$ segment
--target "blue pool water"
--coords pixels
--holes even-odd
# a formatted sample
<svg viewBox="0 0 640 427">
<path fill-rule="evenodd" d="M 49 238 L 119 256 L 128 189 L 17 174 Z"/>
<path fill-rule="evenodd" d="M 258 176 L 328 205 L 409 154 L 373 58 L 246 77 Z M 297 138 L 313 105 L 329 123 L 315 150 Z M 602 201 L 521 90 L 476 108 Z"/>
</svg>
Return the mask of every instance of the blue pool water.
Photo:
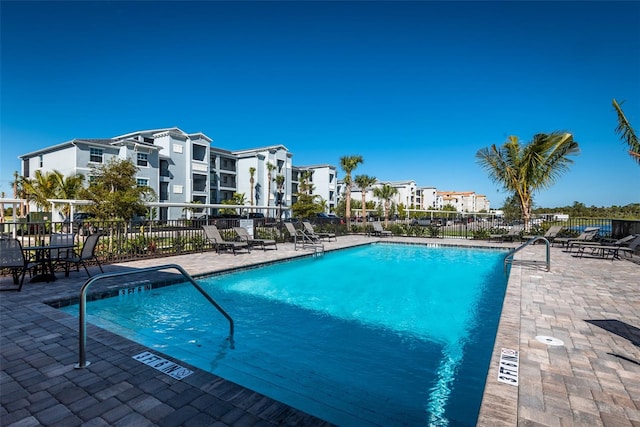
<svg viewBox="0 0 640 427">
<path fill-rule="evenodd" d="M 236 322 L 235 348 L 231 350 L 226 339 L 229 324 L 191 285 L 176 285 L 133 294 L 90 302 L 87 311 L 89 321 L 161 352 L 230 380 L 336 424 L 348 426 L 382 425 L 386 426 L 475 425 L 477 418 L 506 285 L 502 262 L 505 252 L 462 248 L 437 248 L 414 245 L 376 244 L 329 253 L 318 259 L 303 259 L 199 280 L 200 285 L 229 312 Z M 77 316 L 77 305 L 63 309 Z"/>
</svg>

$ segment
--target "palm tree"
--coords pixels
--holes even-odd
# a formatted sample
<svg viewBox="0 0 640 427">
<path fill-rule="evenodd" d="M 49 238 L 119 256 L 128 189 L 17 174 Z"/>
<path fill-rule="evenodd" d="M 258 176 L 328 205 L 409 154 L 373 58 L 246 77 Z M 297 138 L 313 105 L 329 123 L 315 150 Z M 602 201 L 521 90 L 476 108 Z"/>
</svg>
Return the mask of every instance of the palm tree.
<svg viewBox="0 0 640 427">
<path fill-rule="evenodd" d="M 352 184 L 351 173 L 357 168 L 358 164 L 363 163 L 363 157 L 360 155 L 354 155 L 350 156 L 345 156 L 340 158 L 340 162 L 341 166 L 345 173 L 344 181 L 345 187 L 345 199 L 346 207 L 345 214 L 347 222 L 347 230 L 351 232 L 351 225 L 350 221 L 351 215 L 351 209 L 350 205 L 351 201 L 351 186 Z"/>
<path fill-rule="evenodd" d="M 640 165 L 640 143 L 634 130 L 624 114 L 622 109 L 615 99 L 613 99 L 613 106 L 617 112 L 618 120 L 618 125 L 615 130 L 618 135 L 629 145 L 629 153 Z"/>
<path fill-rule="evenodd" d="M 278 208 L 278 218 L 281 218 L 282 213 L 281 211 L 283 200 L 282 200 L 284 196 L 283 189 L 284 189 L 285 177 L 284 175 L 277 175 L 275 178 L 277 189 L 278 196 L 277 200 Z"/>
<path fill-rule="evenodd" d="M 520 145 L 518 138 L 514 136 L 510 136 L 503 146 L 498 149 L 495 145 L 479 150 L 476 155 L 479 164 L 488 171 L 493 181 L 502 184 L 507 191 L 517 196 L 521 206 L 524 223 L 529 224 L 532 208 L 532 197 L 534 192 L 551 186 L 567 169 L 573 161 L 567 156 L 579 154 L 578 144 L 570 133 L 558 132 L 548 134 L 537 134 L 528 145 Z"/>
<path fill-rule="evenodd" d="M 299 188 L 299 192 L 307 195 L 311 195 L 313 193 L 314 187 L 312 183 L 313 172 L 309 170 L 305 170 L 300 173 L 299 183 L 300 181 Z"/>
<path fill-rule="evenodd" d="M 55 198 L 71 200 L 76 199 L 80 191 L 83 187 L 84 179 L 84 175 L 78 174 L 66 177 L 61 172 L 54 170 L 53 173 L 52 179 L 55 183 L 56 190 L 56 194 Z M 64 215 L 68 217 L 70 214 L 70 204 L 64 204 L 61 210 Z"/>
<path fill-rule="evenodd" d="M 20 177 L 19 173 L 16 171 L 14 171 L 13 194 L 14 199 L 20 198 L 21 199 L 25 199 L 24 188 L 23 184 L 24 184 L 25 179 Z M 14 218 L 21 217 L 19 218 L 24 218 L 26 214 L 25 210 L 26 208 L 26 203 L 20 203 L 20 209 L 18 213 L 14 212 L 13 213 Z"/>
<path fill-rule="evenodd" d="M 271 196 L 271 191 L 272 173 L 276 168 L 276 167 L 273 163 L 268 162 L 266 166 L 268 171 L 268 177 L 267 175 L 268 181 L 268 191 L 267 206 L 271 205 L 270 204 Z"/>
<path fill-rule="evenodd" d="M 389 226 L 388 225 L 388 219 L 390 207 L 390 203 L 393 196 L 398 193 L 397 188 L 385 183 L 380 187 L 376 187 L 373 191 L 375 196 L 380 199 L 384 202 L 384 207 L 385 227 Z"/>
<path fill-rule="evenodd" d="M 366 230 L 366 219 L 367 215 L 366 208 L 366 193 L 368 188 L 376 183 L 377 179 L 374 177 L 366 175 L 358 175 L 354 177 L 354 182 L 360 187 L 362 196 L 362 208 L 363 226 Z"/>
<path fill-rule="evenodd" d="M 45 212 L 49 212 L 51 207 L 47 199 L 52 199 L 57 197 L 57 180 L 56 173 L 61 174 L 57 171 L 44 173 L 40 170 L 36 170 L 34 179 L 26 178 L 23 179 L 23 187 L 25 196 L 29 201 L 34 203 Z"/>
<path fill-rule="evenodd" d="M 254 204 L 254 175 L 256 171 L 256 167 L 251 167 L 249 168 L 250 178 L 250 205 L 253 206 Z"/>
</svg>

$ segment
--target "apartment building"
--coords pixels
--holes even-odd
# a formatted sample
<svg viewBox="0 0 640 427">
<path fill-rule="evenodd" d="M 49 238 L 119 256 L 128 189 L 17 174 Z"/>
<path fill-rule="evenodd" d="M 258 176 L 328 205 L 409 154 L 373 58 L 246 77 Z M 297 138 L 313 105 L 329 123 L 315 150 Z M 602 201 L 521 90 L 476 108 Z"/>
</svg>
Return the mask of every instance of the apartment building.
<svg viewBox="0 0 640 427">
<path fill-rule="evenodd" d="M 158 220 L 169 220 L 187 217 L 198 213 L 175 205 L 189 203 L 218 204 L 233 198 L 234 193 L 244 194 L 246 206 L 256 206 L 255 211 L 274 216 L 280 199 L 275 179 L 279 174 L 285 177 L 281 200 L 284 208 L 294 203 L 298 184 L 298 175 L 301 170 L 311 170 L 315 193 L 327 201 L 327 209 L 335 208 L 336 201 L 336 186 L 337 176 L 335 167 L 328 165 L 311 166 L 296 168 L 292 165 L 292 155 L 284 145 L 277 145 L 244 150 L 232 151 L 212 146 L 213 139 L 202 133 L 188 133 L 176 127 L 168 128 L 138 131 L 105 139 L 77 139 L 31 152 L 20 156 L 22 176 L 33 178 L 37 169 L 44 173 L 56 170 L 66 175 L 82 174 L 90 181 L 91 166 L 107 163 L 112 158 L 132 160 L 139 168 L 136 178 L 138 185 L 150 187 L 155 191 L 159 202 L 167 204 L 158 208 Z M 200 212 L 216 214 L 218 209 L 204 208 Z M 251 170 L 254 170 L 253 188 L 251 188 Z M 273 210 L 259 207 L 274 206 Z"/>
<path fill-rule="evenodd" d="M 485 195 L 476 195 L 475 192 L 469 191 L 464 192 L 448 191 L 437 191 L 436 198 L 436 209 L 441 209 L 445 206 L 450 205 L 455 207 L 457 212 L 489 212 L 489 202 Z"/>
<path fill-rule="evenodd" d="M 334 211 L 337 204 L 338 197 L 337 193 L 338 189 L 337 171 L 335 166 L 327 164 L 319 164 L 321 165 L 303 166 L 298 166 L 293 168 L 292 181 L 292 186 L 293 202 L 295 202 L 295 194 L 299 192 L 299 186 L 302 172 L 310 172 L 310 183 L 313 188 L 311 194 L 318 196 L 325 206 L 325 211 L 328 213 Z"/>
<path fill-rule="evenodd" d="M 276 145 L 259 148 L 237 151 L 231 153 L 237 160 L 237 172 L 236 193 L 245 194 L 247 204 L 251 205 L 253 199 L 253 206 L 271 206 L 275 209 L 256 209 L 255 211 L 262 213 L 266 216 L 275 216 L 275 210 L 282 198 L 282 206 L 290 206 L 292 202 L 292 155 L 284 145 Z M 278 187 L 276 181 L 276 176 L 284 176 L 282 195 L 278 194 Z M 254 171 L 253 188 L 251 186 L 251 173 L 252 167 Z"/>
<path fill-rule="evenodd" d="M 477 195 L 473 192 L 438 191 L 436 187 L 426 186 L 420 187 L 412 180 L 402 181 L 380 182 L 367 189 L 366 200 L 375 202 L 378 207 L 384 202 L 374 195 L 374 188 L 387 184 L 395 188 L 397 192 L 390 201 L 397 206 L 401 205 L 409 208 L 410 211 L 440 210 L 447 205 L 451 205 L 455 207 L 458 212 L 474 212 L 489 211 L 489 202 L 485 195 Z M 354 183 L 352 186 L 351 194 L 352 200 L 362 200 L 362 190 Z M 340 181 L 339 186 L 340 198 L 344 197 L 344 182 Z"/>
</svg>

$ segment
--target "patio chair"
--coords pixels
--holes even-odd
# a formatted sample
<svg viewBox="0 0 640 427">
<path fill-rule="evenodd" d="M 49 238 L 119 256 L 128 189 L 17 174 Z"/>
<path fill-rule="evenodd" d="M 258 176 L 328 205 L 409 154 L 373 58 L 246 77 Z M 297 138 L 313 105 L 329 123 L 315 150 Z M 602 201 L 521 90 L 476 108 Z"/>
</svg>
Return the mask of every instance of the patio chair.
<svg viewBox="0 0 640 427">
<path fill-rule="evenodd" d="M 325 232 L 316 232 L 314 228 L 311 223 L 307 221 L 303 221 L 302 223 L 305 229 L 306 234 L 315 236 L 319 239 L 324 239 L 326 238 L 330 242 L 332 238 L 337 241 L 337 238 L 335 233 Z"/>
<path fill-rule="evenodd" d="M 244 227 L 234 227 L 233 229 L 240 239 L 241 241 L 245 241 L 251 246 L 260 246 L 266 252 L 266 246 L 274 246 L 277 251 L 277 244 L 276 240 L 268 239 L 252 238 Z"/>
<path fill-rule="evenodd" d="M 222 237 L 218 228 L 214 225 L 202 225 L 205 235 L 205 239 L 210 243 L 214 245 L 217 253 L 219 254 L 221 250 L 231 250 L 235 257 L 237 250 L 245 249 L 250 253 L 250 247 L 248 242 L 244 241 L 232 241 L 226 240 Z"/>
<path fill-rule="evenodd" d="M 69 277 L 70 265 L 73 264 L 76 266 L 76 271 L 79 271 L 79 266 L 82 265 L 89 277 L 92 277 L 87 267 L 87 261 L 94 260 L 103 274 L 104 271 L 95 252 L 98 242 L 102 235 L 101 233 L 94 233 L 87 237 L 79 253 L 76 251 L 71 251 L 68 257 L 58 259 L 61 262 L 65 262 L 65 277 Z"/>
<path fill-rule="evenodd" d="M 373 236 L 386 237 L 390 237 L 394 234 L 390 231 L 386 230 L 383 229 L 381 224 L 379 223 L 381 222 L 372 222 L 371 224 L 373 228 L 373 232 L 371 233 Z"/>
<path fill-rule="evenodd" d="M 54 233 L 50 235 L 50 245 L 54 246 L 57 245 L 73 245 L 75 240 L 75 233 Z M 50 249 L 50 256 L 52 264 L 54 267 L 61 264 L 66 265 L 64 259 L 72 257 L 71 255 L 72 249 L 71 248 L 67 249 Z"/>
<path fill-rule="evenodd" d="M 0 237 L 0 269 L 8 269 L 11 271 L 13 278 L 13 283 L 19 287 L 4 290 L 14 290 L 21 291 L 26 273 L 33 268 L 41 264 L 26 258 L 20 242 L 18 239 Z"/>
<path fill-rule="evenodd" d="M 495 239 L 503 242 L 508 240 L 513 242 L 516 238 L 520 239 L 520 233 L 523 231 L 524 227 L 520 225 L 516 225 L 511 227 L 506 234 L 491 234 L 489 240 L 490 241 Z"/>
<path fill-rule="evenodd" d="M 562 248 L 566 246 L 569 251 L 571 251 L 573 245 L 584 242 L 590 242 L 595 241 L 599 231 L 599 227 L 588 227 L 577 237 L 559 237 L 554 239 L 553 245 L 554 247 L 556 243 L 560 243 Z"/>
<path fill-rule="evenodd" d="M 595 244 L 581 243 L 577 244 L 577 252 L 575 256 L 583 257 L 585 250 L 589 249 L 592 255 L 602 257 L 600 258 L 605 258 L 610 255 L 612 260 L 615 259 L 620 259 L 620 252 L 627 253 L 632 257 L 634 253 L 640 249 L 640 235 L 631 235 L 619 240 L 616 242 L 625 241 L 621 244 Z M 632 240 L 627 239 L 631 236 Z M 628 246 L 624 245 L 628 242 Z"/>
</svg>

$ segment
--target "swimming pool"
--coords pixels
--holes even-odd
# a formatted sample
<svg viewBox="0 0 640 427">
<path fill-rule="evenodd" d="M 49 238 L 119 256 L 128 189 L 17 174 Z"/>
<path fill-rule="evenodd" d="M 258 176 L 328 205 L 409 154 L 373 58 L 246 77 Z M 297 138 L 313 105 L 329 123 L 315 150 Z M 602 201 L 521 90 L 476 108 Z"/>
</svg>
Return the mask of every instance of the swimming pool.
<svg viewBox="0 0 640 427">
<path fill-rule="evenodd" d="M 87 309 L 89 321 L 152 348 L 339 425 L 475 425 L 480 405 L 506 285 L 502 262 L 505 252 L 462 248 L 438 248 L 384 243 L 332 252 L 318 259 L 304 259 L 202 279 L 198 281 L 234 318 L 236 323 L 235 350 L 228 347 L 226 321 L 189 285 L 177 285 L 90 302 Z M 77 316 L 77 306 L 63 309 Z"/>
</svg>

